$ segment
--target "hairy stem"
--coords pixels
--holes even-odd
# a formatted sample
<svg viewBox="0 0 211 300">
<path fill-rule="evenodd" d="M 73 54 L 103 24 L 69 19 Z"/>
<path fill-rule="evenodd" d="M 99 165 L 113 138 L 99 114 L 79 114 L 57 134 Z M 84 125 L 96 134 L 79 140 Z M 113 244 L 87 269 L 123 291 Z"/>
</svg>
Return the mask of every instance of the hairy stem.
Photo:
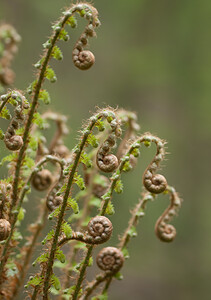
<svg viewBox="0 0 211 300">
<path fill-rule="evenodd" d="M 145 214 L 146 205 L 149 200 L 153 200 L 154 195 L 148 192 L 144 192 L 142 197 L 137 204 L 134 209 L 131 213 L 131 217 L 128 223 L 128 226 L 120 240 L 119 247 L 119 248 L 121 251 L 126 247 L 129 242 L 131 238 L 131 236 L 130 232 L 132 228 L 132 227 L 136 227 L 140 218 L 143 218 Z"/>
<path fill-rule="evenodd" d="M 83 294 L 81 298 L 80 296 L 80 300 L 87 300 L 88 298 L 92 293 L 98 286 L 100 284 L 106 280 L 108 276 L 110 276 L 109 274 L 105 273 L 103 274 L 101 274 L 97 275 L 95 280 L 88 285 Z"/>
<path fill-rule="evenodd" d="M 44 281 L 43 294 L 43 299 L 47 300 L 48 294 L 48 290 L 50 286 L 49 282 L 52 274 L 52 269 L 55 256 L 55 253 L 58 245 L 58 241 L 63 220 L 67 204 L 67 202 L 72 185 L 73 184 L 74 176 L 77 170 L 81 155 L 87 141 L 89 135 L 92 131 L 97 121 L 103 117 L 104 115 L 108 116 L 109 112 L 112 116 L 112 118 L 116 118 L 113 112 L 106 111 L 102 112 L 101 112 L 92 117 L 90 123 L 84 132 L 83 136 L 80 142 L 76 148 L 75 149 L 75 157 L 73 165 L 71 169 L 67 183 L 67 186 L 65 191 L 61 208 L 57 221 L 55 232 L 51 246 L 48 263 L 47 262 L 47 267 Z M 116 129 L 115 127 L 114 130 Z"/>
<path fill-rule="evenodd" d="M 72 300 L 76 300 L 80 291 L 82 282 L 83 282 L 85 273 L 86 272 L 86 268 L 88 267 L 90 257 L 92 256 L 92 251 L 94 247 L 94 245 L 93 247 L 92 245 L 88 247 L 88 250 L 82 266 L 80 270 L 80 274 L 78 279 L 77 282 L 75 290 L 73 296 Z"/>
</svg>

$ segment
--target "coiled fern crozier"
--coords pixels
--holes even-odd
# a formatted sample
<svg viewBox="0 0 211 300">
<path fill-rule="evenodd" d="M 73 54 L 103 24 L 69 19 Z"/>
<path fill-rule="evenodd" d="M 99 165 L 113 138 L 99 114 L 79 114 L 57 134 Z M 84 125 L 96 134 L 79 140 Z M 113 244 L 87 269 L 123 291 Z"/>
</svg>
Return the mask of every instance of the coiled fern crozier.
<svg viewBox="0 0 211 300">
<path fill-rule="evenodd" d="M 50 95 L 43 86 L 46 79 L 52 82 L 56 82 L 56 74 L 50 66 L 51 59 L 61 60 L 63 56 L 57 44 L 58 40 L 68 41 L 69 37 L 65 27 L 76 28 L 76 15 L 85 18 L 89 23 L 73 48 L 72 57 L 74 65 L 81 70 L 87 70 L 96 62 L 93 53 L 86 49 L 89 38 L 95 36 L 95 30 L 100 24 L 97 10 L 89 3 L 77 3 L 66 9 L 52 27 L 52 35 L 43 45 L 44 49 L 40 60 L 34 65 L 37 70 L 36 78 L 24 92 L 16 89 L 8 89 L 13 83 L 14 75 L 11 69 L 11 61 L 16 51 L 20 38 L 13 27 L 7 24 L 0 25 L 0 87 L 1 91 L 0 116 L 7 120 L 11 119 L 7 131 L 0 130 L 0 138 L 10 152 L 8 156 L 1 158 L 1 165 L 7 163 L 8 173 L 0 182 L 0 299 L 15 299 L 25 283 L 26 290 L 23 296 L 32 299 L 80 299 L 106 299 L 110 284 L 114 278 L 121 278 L 120 271 L 128 254 L 127 246 L 131 238 L 136 236 L 136 228 L 139 219 L 144 216 L 147 202 L 153 200 L 160 194 L 168 194 L 171 201 L 170 205 L 156 223 L 155 230 L 157 236 L 161 241 L 172 242 L 176 235 L 176 230 L 169 222 L 177 213 L 182 201 L 173 187 L 169 186 L 164 176 L 158 173 L 159 167 L 165 157 L 165 141 L 149 133 L 140 134 L 135 113 L 121 109 L 103 108 L 96 111 L 83 126 L 76 146 L 71 151 L 66 147 L 63 140 L 68 131 L 66 124 L 67 118 L 60 114 L 49 111 L 39 115 L 39 106 L 42 101 L 46 104 L 50 104 Z M 102 249 L 97 256 L 97 265 L 102 271 L 89 283 L 86 279 L 86 269 L 92 265 L 93 250 L 100 244 L 107 242 L 112 235 L 113 227 L 108 215 L 115 214 L 112 199 L 114 192 L 123 193 L 122 175 L 135 167 L 143 145 L 147 147 L 154 143 L 156 147 L 155 155 L 143 174 L 143 189 L 141 197 L 132 211 L 126 230 L 120 238 L 120 244 L 115 247 L 108 246 Z M 20 226 L 26 212 L 23 206 L 25 201 L 31 201 L 31 194 L 34 189 L 44 191 L 45 195 L 40 201 L 37 221 L 28 225 L 28 234 Z M 56 131 L 50 143 L 46 143 L 46 130 L 51 123 L 55 123 Z M 25 282 L 30 263 L 34 266 L 38 264 L 40 269 Z M 50 230 L 40 245 L 38 238 L 45 226 L 51 226 Z M 40 254 L 32 264 L 31 260 L 33 253 L 39 250 Z M 126 132 L 122 138 L 122 128 Z"/>
</svg>

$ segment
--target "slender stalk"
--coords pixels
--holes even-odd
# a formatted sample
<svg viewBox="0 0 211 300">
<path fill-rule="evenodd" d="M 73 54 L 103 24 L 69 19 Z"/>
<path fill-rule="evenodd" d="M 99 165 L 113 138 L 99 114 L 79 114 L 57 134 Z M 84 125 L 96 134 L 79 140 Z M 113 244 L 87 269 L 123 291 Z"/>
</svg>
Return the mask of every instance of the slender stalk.
<svg viewBox="0 0 211 300">
<path fill-rule="evenodd" d="M 110 277 L 106 280 L 106 282 L 105 286 L 102 292 L 102 294 L 108 293 L 107 292 L 107 291 L 112 281 L 113 277 L 112 276 Z"/>
<path fill-rule="evenodd" d="M 101 274 L 97 275 L 95 280 L 88 285 L 83 294 L 81 298 L 80 296 L 80 300 L 87 300 L 88 298 L 92 293 L 98 286 L 100 283 L 104 282 L 109 275 L 110 274 L 105 273 L 103 274 Z"/>
<path fill-rule="evenodd" d="M 148 192 L 144 192 L 143 196 L 139 201 L 132 212 L 131 213 L 131 217 L 128 223 L 128 226 L 123 235 L 121 239 L 120 238 L 119 248 L 121 251 L 126 247 L 129 242 L 131 238 L 131 236 L 130 232 L 132 228 L 137 226 L 139 219 L 144 217 L 145 215 L 145 213 L 146 205 L 149 200 L 153 200 L 154 195 Z"/>
<path fill-rule="evenodd" d="M 145 215 L 145 213 L 146 205 L 149 200 L 153 200 L 154 195 L 148 192 L 144 192 L 142 197 L 137 204 L 134 209 L 131 213 L 131 217 L 128 223 L 128 226 L 125 231 L 121 239 L 120 238 L 119 248 L 121 251 L 126 247 L 129 242 L 131 238 L 131 233 L 130 233 L 132 228 L 137 226 L 139 219 L 144 217 Z M 102 292 L 102 294 L 106 293 L 107 292 L 115 274 L 111 274 L 106 282 L 106 283 Z"/>
<path fill-rule="evenodd" d="M 83 282 L 85 273 L 89 263 L 89 260 L 92 254 L 92 249 L 93 251 L 94 245 L 93 247 L 92 245 L 88 247 L 88 250 L 85 258 L 81 269 L 80 268 L 80 273 L 75 290 L 73 296 L 72 300 L 76 300 L 80 291 L 82 282 Z"/>
<path fill-rule="evenodd" d="M 37 298 L 37 297 L 39 290 L 39 286 L 36 286 L 34 289 L 32 296 L 31 295 L 31 300 L 36 300 Z"/>
<path fill-rule="evenodd" d="M 94 174 L 96 173 L 92 171 L 91 173 L 87 174 L 85 165 L 84 167 L 84 180 L 87 187 L 87 192 L 84 198 L 83 205 L 83 210 L 82 215 L 78 220 L 76 226 L 76 230 L 79 230 L 81 227 L 85 219 L 88 214 L 89 208 L 89 200 L 92 194 L 92 191 L 90 187 L 90 183 L 92 184 Z M 73 243 L 71 248 L 70 249 L 69 256 L 68 260 L 69 262 L 66 268 L 65 273 L 64 285 L 63 285 L 65 289 L 68 288 L 70 284 L 70 280 L 72 273 L 71 267 L 73 262 L 74 262 L 78 252 L 78 249 L 75 249 L 75 243 Z M 61 239 L 60 244 L 62 244 L 62 240 Z M 60 299 L 62 299 L 62 295 L 61 294 Z"/>
</svg>

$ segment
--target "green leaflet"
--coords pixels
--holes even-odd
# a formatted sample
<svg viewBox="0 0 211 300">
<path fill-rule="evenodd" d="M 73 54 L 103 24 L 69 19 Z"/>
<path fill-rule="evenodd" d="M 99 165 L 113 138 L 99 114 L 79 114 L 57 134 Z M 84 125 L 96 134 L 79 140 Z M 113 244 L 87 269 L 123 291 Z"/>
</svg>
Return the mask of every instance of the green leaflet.
<svg viewBox="0 0 211 300">
<path fill-rule="evenodd" d="M 47 241 L 51 240 L 53 237 L 55 232 L 54 229 L 52 229 L 43 240 L 42 243 L 44 245 L 45 245 Z"/>
<path fill-rule="evenodd" d="M 70 197 L 69 199 L 68 197 L 67 204 L 68 202 L 67 206 L 72 208 L 73 212 L 76 214 L 80 213 L 79 212 L 79 207 L 77 202 L 75 201 L 77 200 L 75 200 Z"/>
<path fill-rule="evenodd" d="M 77 25 L 77 21 L 75 17 L 73 16 L 72 16 L 68 18 L 67 23 L 69 25 L 73 28 L 75 28 Z"/>
<path fill-rule="evenodd" d="M 38 112 L 37 112 L 35 113 L 34 114 L 33 119 L 33 123 L 34 123 L 41 129 L 45 129 L 47 127 L 47 123 L 45 119 L 44 120 Z"/>
<path fill-rule="evenodd" d="M 74 176 L 74 181 L 81 190 L 84 190 L 86 188 L 85 185 L 83 178 L 80 176 L 82 175 L 80 175 L 76 172 Z"/>
<path fill-rule="evenodd" d="M 22 221 L 24 218 L 26 210 L 25 209 L 21 207 L 19 211 L 17 219 L 19 220 L 17 221 Z"/>
<path fill-rule="evenodd" d="M 109 201 L 106 209 L 106 214 L 111 215 L 113 215 L 115 212 L 113 204 Z"/>
<path fill-rule="evenodd" d="M 66 258 L 62 250 L 57 249 L 55 256 L 55 258 L 59 260 L 61 263 L 65 263 L 66 259 Z"/>
<path fill-rule="evenodd" d="M 137 231 L 135 226 L 132 226 L 128 232 L 127 233 L 128 235 L 132 237 L 136 237 L 137 235 Z"/>
<path fill-rule="evenodd" d="M 67 238 L 71 238 L 72 236 L 72 229 L 70 225 L 66 222 L 65 221 L 62 225 L 62 230 Z"/>
<path fill-rule="evenodd" d="M 56 290 L 60 290 L 61 289 L 61 285 L 58 277 L 54 274 L 52 274 L 51 277 L 51 282 Z"/>
<path fill-rule="evenodd" d="M 59 39 L 64 41 L 68 41 L 69 37 L 69 36 L 66 30 L 64 29 L 63 28 L 60 32 L 59 37 Z"/>
<path fill-rule="evenodd" d="M 117 180 L 116 184 L 115 185 L 115 189 L 114 187 L 115 192 L 119 194 L 123 192 L 123 185 L 121 180 Z"/>
<path fill-rule="evenodd" d="M 11 119 L 11 115 L 8 109 L 4 106 L 0 114 L 0 117 L 8 120 Z"/>
<path fill-rule="evenodd" d="M 49 67 L 46 69 L 45 76 L 49 81 L 53 83 L 56 82 L 57 78 L 55 74 L 55 73 L 52 68 Z"/>
<path fill-rule="evenodd" d="M 41 282 L 42 284 L 43 279 L 44 278 L 38 275 L 36 275 L 34 276 L 28 281 L 26 286 L 24 287 L 28 287 L 29 285 L 36 286 L 40 285 Z"/>
<path fill-rule="evenodd" d="M 48 105 L 51 101 L 51 99 L 49 93 L 48 94 L 47 90 L 40 90 L 39 95 L 39 100 L 43 101 L 44 103 L 44 104 Z"/>
<path fill-rule="evenodd" d="M 91 145 L 93 148 L 97 148 L 99 145 L 98 139 L 91 133 L 90 133 L 87 139 L 87 143 Z"/>
<path fill-rule="evenodd" d="M 56 59 L 57 60 L 62 60 L 63 59 L 63 55 L 60 49 L 57 45 L 55 45 L 52 52 L 52 57 Z"/>
</svg>

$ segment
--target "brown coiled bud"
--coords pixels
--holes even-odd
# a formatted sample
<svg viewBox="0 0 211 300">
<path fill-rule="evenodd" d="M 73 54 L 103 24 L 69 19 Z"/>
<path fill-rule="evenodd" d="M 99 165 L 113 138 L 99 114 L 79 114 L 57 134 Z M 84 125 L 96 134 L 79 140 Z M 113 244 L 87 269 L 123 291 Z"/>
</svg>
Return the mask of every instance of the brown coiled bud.
<svg viewBox="0 0 211 300">
<path fill-rule="evenodd" d="M 114 146 L 115 146 L 116 142 L 117 135 L 116 131 L 119 127 L 117 120 L 113 119 L 114 120 L 110 122 L 111 128 L 112 126 L 112 131 L 108 137 L 103 143 L 100 147 L 97 153 L 96 160 L 97 165 L 100 170 L 104 172 L 112 172 L 117 169 L 117 168 L 119 164 L 118 158 L 114 155 L 109 153 Z"/>
<path fill-rule="evenodd" d="M 19 125 L 19 123 L 23 121 L 24 117 L 22 112 L 23 108 L 23 103 L 20 104 L 20 105 L 16 107 L 15 112 L 15 114 L 5 134 L 4 141 L 7 148 L 12 151 L 16 151 L 20 149 L 22 147 L 23 143 L 22 137 L 17 135 L 16 134 L 16 130 L 18 129 Z"/>
<path fill-rule="evenodd" d="M 99 159 L 97 160 L 97 164 L 100 170 L 107 173 L 112 172 L 117 169 L 119 163 L 117 157 L 115 155 L 111 154 L 104 156 L 101 160 Z"/>
<path fill-rule="evenodd" d="M 10 150 L 12 151 L 16 151 L 20 149 L 22 147 L 23 143 L 22 137 L 17 135 L 15 135 L 11 136 L 10 133 L 6 133 L 8 134 L 5 134 L 5 139 L 4 139 L 6 147 Z"/>
<path fill-rule="evenodd" d="M 32 184 L 34 188 L 40 191 L 43 191 L 49 188 L 52 183 L 53 180 L 52 175 L 50 171 L 46 169 L 43 169 L 34 175 L 32 180 Z"/>
<path fill-rule="evenodd" d="M 97 263 L 98 267 L 108 273 L 116 274 L 121 268 L 124 262 L 124 257 L 122 253 L 118 248 L 112 247 L 106 247 L 101 250 L 97 256 Z"/>
<path fill-rule="evenodd" d="M 0 219 L 0 241 L 6 240 L 7 239 L 9 235 L 11 230 L 11 226 L 9 222 L 5 219 Z"/>
<path fill-rule="evenodd" d="M 93 53 L 91 51 L 87 50 L 80 51 L 77 49 L 74 49 L 79 51 L 77 52 L 76 50 L 73 54 L 73 61 L 75 66 L 81 70 L 86 70 L 92 67 L 92 66 L 95 62 L 95 57 Z"/>
<path fill-rule="evenodd" d="M 111 236 L 113 228 L 111 221 L 107 218 L 103 216 L 96 216 L 89 221 L 88 226 L 88 232 L 90 236 L 94 239 L 94 243 L 96 244 L 100 244 L 106 242 Z"/>
<path fill-rule="evenodd" d="M 168 224 L 175 215 L 177 215 L 178 210 L 181 206 L 181 200 L 174 188 L 170 186 L 167 186 L 167 188 L 165 192 L 169 194 L 171 202 L 169 206 L 159 218 L 156 223 L 155 228 L 155 232 L 157 236 L 161 241 L 166 242 L 170 242 L 174 240 L 176 236 L 176 230 L 174 226 L 170 224 Z"/>
<path fill-rule="evenodd" d="M 164 223 L 159 224 L 159 226 L 155 226 L 155 232 L 158 238 L 162 241 L 167 242 L 171 242 L 175 239 L 176 235 L 176 230 L 174 226 L 170 224 L 167 224 L 163 222 Z"/>
<path fill-rule="evenodd" d="M 167 182 L 164 176 L 159 174 L 153 174 L 149 171 L 148 171 L 144 173 L 143 179 L 143 183 L 145 187 L 148 191 L 152 193 L 157 194 L 161 193 L 165 191 L 167 186 Z"/>
<path fill-rule="evenodd" d="M 49 197 L 47 200 L 46 204 L 48 209 L 51 211 L 55 210 L 55 209 L 61 205 L 63 201 L 63 198 L 61 196 L 58 196 L 54 197 Z"/>
</svg>

